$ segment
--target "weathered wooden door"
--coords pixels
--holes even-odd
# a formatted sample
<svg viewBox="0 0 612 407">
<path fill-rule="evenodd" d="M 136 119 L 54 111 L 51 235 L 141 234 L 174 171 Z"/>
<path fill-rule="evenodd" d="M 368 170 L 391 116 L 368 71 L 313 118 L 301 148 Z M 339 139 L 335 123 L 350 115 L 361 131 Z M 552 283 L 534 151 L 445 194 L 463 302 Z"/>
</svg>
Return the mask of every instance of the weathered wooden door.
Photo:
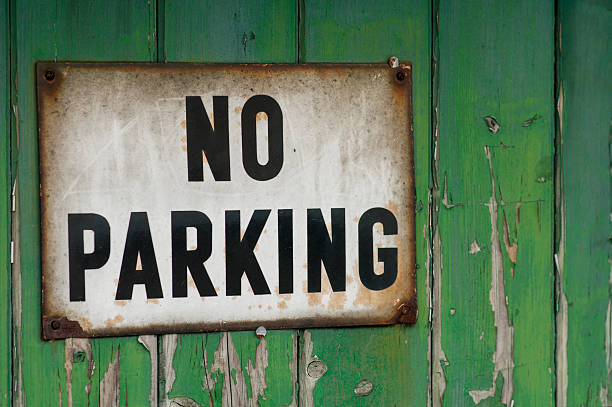
<svg viewBox="0 0 612 407">
<path fill-rule="evenodd" d="M 612 100 L 611 49 L 612 5 L 609 0 L 508 1 L 494 0 L 447 1 L 285 0 L 256 1 L 162 0 L 51 1 L 0 0 L 0 135 L 0 183 L 3 193 L 0 202 L 0 404 L 20 406 L 170 406 L 366 406 L 456 406 L 487 405 L 526 406 L 603 406 L 611 404 L 610 229 L 610 168 L 609 141 Z M 38 61 L 265 62 L 301 63 L 324 62 L 386 62 L 391 55 L 413 63 L 418 287 L 419 320 L 415 326 L 271 331 L 262 340 L 252 332 L 86 339 L 45 342 L 41 340 L 41 298 L 39 181 L 34 64 Z"/>
</svg>

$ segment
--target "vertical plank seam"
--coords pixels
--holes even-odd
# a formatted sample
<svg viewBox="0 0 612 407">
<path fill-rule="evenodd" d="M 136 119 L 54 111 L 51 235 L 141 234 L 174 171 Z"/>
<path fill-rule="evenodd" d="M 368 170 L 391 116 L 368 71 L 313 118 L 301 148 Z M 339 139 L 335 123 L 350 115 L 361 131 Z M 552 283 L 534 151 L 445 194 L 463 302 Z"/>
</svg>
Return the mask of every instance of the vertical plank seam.
<svg viewBox="0 0 612 407">
<path fill-rule="evenodd" d="M 298 63 L 304 63 L 305 49 L 304 45 L 305 35 L 305 4 L 304 0 L 295 0 L 297 9 L 296 14 L 297 21 L 296 22 L 296 58 Z"/>
<path fill-rule="evenodd" d="M 16 68 L 17 64 L 15 40 L 16 36 L 15 19 L 16 21 L 14 0 L 7 0 L 8 5 L 9 39 L 9 89 L 10 95 L 9 104 L 10 154 L 10 178 L 12 187 L 11 198 L 10 232 L 14 250 L 12 256 L 13 263 L 10 268 L 11 272 L 11 290 L 10 294 L 11 314 L 11 372 L 12 376 L 11 383 L 11 405 L 24 404 L 21 353 L 21 290 L 19 230 L 19 218 L 17 177 L 19 140 L 17 100 L 17 77 Z"/>
<path fill-rule="evenodd" d="M 165 40 L 165 0 L 155 0 L 155 26 L 156 48 L 156 62 L 161 63 L 166 63 Z"/>
<path fill-rule="evenodd" d="M 11 168 L 11 139 L 12 135 L 11 126 L 11 117 L 10 110 L 12 89 L 10 85 L 11 81 L 11 40 L 10 11 L 10 0 L 5 0 L 2 5 L 4 8 L 4 30 L 3 35 L 5 50 L 3 56 L 6 62 L 6 69 L 4 78 L 5 84 L 4 96 L 6 101 L 5 109 L 2 113 L 5 120 L 5 129 L 6 135 L 3 147 L 5 152 L 4 157 L 6 161 L 2 163 L 4 171 L 4 182 L 6 183 L 3 197 L 5 204 L 7 204 L 5 216 L 7 230 L 3 231 L 5 237 L 8 237 L 5 250 L 8 249 L 8 258 L 4 259 L 4 263 L 6 267 L 5 284 L 6 282 L 7 307 L 4 311 L 7 319 L 7 325 L 5 333 L 9 353 L 2 356 L 7 358 L 8 378 L 3 379 L 8 386 L 6 394 L 8 405 L 12 405 L 13 370 L 12 349 L 12 336 L 13 332 L 12 327 L 12 283 L 11 279 L 13 252 L 12 222 L 11 221 L 12 213 L 11 209 L 12 201 L 11 186 L 13 186 Z"/>
<path fill-rule="evenodd" d="M 554 160 L 554 229 L 553 234 L 554 244 L 553 275 L 554 293 L 553 328 L 554 348 L 552 388 L 553 402 L 557 407 L 566 407 L 567 403 L 567 330 L 568 326 L 567 311 L 568 305 L 563 286 L 563 278 L 565 233 L 564 198 L 563 173 L 563 89 L 560 71 L 561 47 L 561 32 L 560 9 L 559 1 L 555 0 L 554 10 L 554 61 L 553 65 L 554 73 L 554 93 L 552 103 L 555 109 L 554 132 L 554 145 L 555 149 Z"/>
<path fill-rule="evenodd" d="M 445 389 L 445 381 L 444 372 L 441 363 L 445 357 L 441 347 L 441 309 L 440 296 L 436 297 L 436 293 L 440 292 L 442 264 L 441 241 L 439 232 L 438 215 L 440 205 L 439 170 L 439 125 L 438 121 L 439 107 L 439 0 L 431 0 L 431 73 L 430 84 L 431 116 L 430 165 L 429 222 L 428 256 L 430 260 L 428 271 L 430 284 L 428 288 L 429 302 L 429 320 L 430 324 L 429 343 L 430 352 L 429 357 L 430 378 L 428 396 L 428 405 L 434 407 L 441 406 Z"/>
</svg>

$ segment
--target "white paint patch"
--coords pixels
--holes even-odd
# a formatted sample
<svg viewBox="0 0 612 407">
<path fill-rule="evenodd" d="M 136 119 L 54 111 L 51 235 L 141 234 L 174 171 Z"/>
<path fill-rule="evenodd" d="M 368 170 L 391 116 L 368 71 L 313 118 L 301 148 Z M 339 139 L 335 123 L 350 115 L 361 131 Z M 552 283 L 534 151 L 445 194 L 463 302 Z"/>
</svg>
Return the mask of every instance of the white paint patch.
<svg viewBox="0 0 612 407">
<path fill-rule="evenodd" d="M 513 342 L 513 328 L 509 323 L 503 266 L 503 259 L 499 233 L 497 226 L 498 218 L 498 207 L 495 182 L 491 155 L 489 147 L 484 147 L 485 154 L 489 162 L 489 166 L 492 192 L 490 200 L 487 205 L 489 209 L 491 222 L 491 247 L 492 281 L 490 293 L 490 299 L 494 315 L 494 323 L 497 329 L 496 348 L 493 358 L 494 368 L 492 384 L 491 388 L 484 390 L 472 390 L 468 392 L 476 405 L 486 398 L 493 397 L 495 393 L 497 376 L 501 373 L 504 381 L 501 400 L 507 407 L 511 405 L 513 393 L 513 376 L 514 363 L 512 358 Z"/>
</svg>

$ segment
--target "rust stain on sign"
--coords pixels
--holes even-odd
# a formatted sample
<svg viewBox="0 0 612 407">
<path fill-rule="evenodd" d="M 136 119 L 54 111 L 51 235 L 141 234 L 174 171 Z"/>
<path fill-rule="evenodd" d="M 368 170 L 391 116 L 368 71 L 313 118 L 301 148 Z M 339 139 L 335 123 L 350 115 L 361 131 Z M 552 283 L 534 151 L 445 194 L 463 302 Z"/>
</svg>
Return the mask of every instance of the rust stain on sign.
<svg viewBox="0 0 612 407">
<path fill-rule="evenodd" d="M 314 327 L 414 323 L 417 318 L 414 215 L 415 207 L 412 110 L 412 65 L 335 64 L 290 65 L 278 64 L 128 64 L 38 63 L 37 68 L 39 123 L 43 273 L 43 336 L 47 339 L 80 337 L 232 330 L 237 329 Z"/>
</svg>

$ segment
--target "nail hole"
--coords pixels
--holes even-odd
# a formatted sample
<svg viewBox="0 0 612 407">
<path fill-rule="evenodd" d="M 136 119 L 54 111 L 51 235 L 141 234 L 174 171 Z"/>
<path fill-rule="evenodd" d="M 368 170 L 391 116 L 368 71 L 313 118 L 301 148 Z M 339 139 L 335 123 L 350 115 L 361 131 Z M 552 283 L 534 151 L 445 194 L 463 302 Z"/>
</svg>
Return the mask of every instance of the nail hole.
<svg viewBox="0 0 612 407">
<path fill-rule="evenodd" d="M 44 74 L 44 77 L 47 81 L 52 82 L 55 78 L 56 75 L 54 71 L 50 70 L 46 70 Z"/>
<path fill-rule="evenodd" d="M 484 119 L 485 123 L 492 134 L 496 134 L 499 130 L 500 129 L 500 125 L 494 116 L 485 116 Z"/>
</svg>

